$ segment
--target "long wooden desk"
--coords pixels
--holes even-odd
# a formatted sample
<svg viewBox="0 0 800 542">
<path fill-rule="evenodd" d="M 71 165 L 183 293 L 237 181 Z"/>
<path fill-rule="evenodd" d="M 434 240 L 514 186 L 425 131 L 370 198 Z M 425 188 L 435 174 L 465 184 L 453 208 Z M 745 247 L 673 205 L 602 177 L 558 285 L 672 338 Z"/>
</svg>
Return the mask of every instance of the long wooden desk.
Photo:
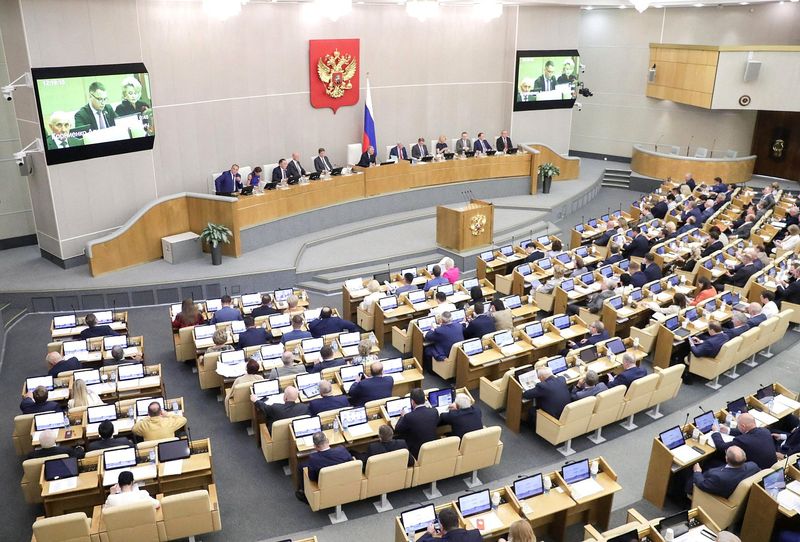
<svg viewBox="0 0 800 542">
<path fill-rule="evenodd" d="M 651 177 L 661 179 L 682 179 L 686 173 L 692 173 L 694 178 L 699 182 L 712 183 L 715 177 L 720 176 L 727 183 L 744 183 L 751 179 L 756 159 L 755 155 L 733 158 L 698 158 L 658 152 L 644 148 L 642 145 L 634 145 L 632 155 L 631 168 L 634 172 Z"/>
<path fill-rule="evenodd" d="M 775 495 L 770 494 L 759 482 L 751 486 L 741 530 L 742 539 L 748 542 L 768 542 L 773 539 L 773 534 L 783 529 L 797 529 L 800 524 L 800 513 L 795 509 L 789 509 L 780 504 Z M 791 483 L 795 484 L 793 487 L 800 483 L 800 471 L 796 461 L 794 465 L 790 463 L 784 470 L 787 486 Z M 800 499 L 800 495 L 788 489 L 783 489 L 794 494 L 794 499 Z"/>
</svg>

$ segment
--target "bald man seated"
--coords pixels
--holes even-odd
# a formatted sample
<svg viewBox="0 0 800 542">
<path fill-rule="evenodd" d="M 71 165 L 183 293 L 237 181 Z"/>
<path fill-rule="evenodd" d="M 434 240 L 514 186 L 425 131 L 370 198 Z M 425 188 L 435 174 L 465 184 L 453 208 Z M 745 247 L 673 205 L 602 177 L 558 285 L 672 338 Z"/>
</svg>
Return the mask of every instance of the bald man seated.
<svg viewBox="0 0 800 542">
<path fill-rule="evenodd" d="M 287 386 L 284 392 L 283 399 L 283 403 L 273 404 L 268 404 L 253 393 L 250 398 L 257 409 L 261 411 L 270 430 L 274 421 L 305 415 L 309 414 L 309 409 L 308 404 L 298 402 L 299 400 L 299 391 L 293 386 Z"/>
<path fill-rule="evenodd" d="M 383 375 L 383 364 L 377 360 L 370 365 L 371 376 L 368 378 L 360 374 L 349 390 L 350 400 L 354 406 L 364 406 L 367 402 L 392 396 L 394 381 L 392 377 Z"/>
<path fill-rule="evenodd" d="M 748 460 L 752 461 L 761 469 L 770 468 L 777 460 L 775 448 L 770 430 L 766 428 L 758 428 L 754 417 L 748 413 L 742 413 L 737 418 L 737 429 L 732 429 L 724 425 L 715 428 L 712 437 L 716 450 L 721 453 L 725 453 L 729 447 L 738 447 L 744 451 Z M 730 442 L 726 443 L 720 433 L 727 433 L 735 438 Z"/>
<path fill-rule="evenodd" d="M 48 367 L 48 375 L 50 376 L 57 377 L 62 372 L 78 370 L 82 368 L 81 362 L 75 357 L 64 359 L 60 353 L 56 352 L 51 352 L 46 355 L 46 360 Z"/>
<path fill-rule="evenodd" d="M 693 477 L 691 483 L 696 487 L 707 493 L 727 498 L 734 492 L 741 481 L 759 472 L 760 468 L 753 461 L 748 461 L 745 453 L 739 446 L 730 446 L 725 452 L 726 465 L 713 468 L 703 471 L 699 463 L 695 464 L 693 468 Z M 690 487 L 687 493 L 692 492 Z"/>
</svg>

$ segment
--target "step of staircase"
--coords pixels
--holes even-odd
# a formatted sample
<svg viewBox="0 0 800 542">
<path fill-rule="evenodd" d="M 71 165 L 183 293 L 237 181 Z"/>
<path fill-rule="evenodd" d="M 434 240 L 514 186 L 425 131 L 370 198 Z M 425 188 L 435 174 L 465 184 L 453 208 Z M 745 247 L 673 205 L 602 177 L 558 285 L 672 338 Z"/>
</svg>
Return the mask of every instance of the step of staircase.
<svg viewBox="0 0 800 542">
<path fill-rule="evenodd" d="M 632 171 L 631 170 L 608 168 L 604 170 L 604 173 L 602 179 L 601 186 L 606 187 L 621 188 L 626 189 L 630 188 L 630 183 Z"/>
</svg>

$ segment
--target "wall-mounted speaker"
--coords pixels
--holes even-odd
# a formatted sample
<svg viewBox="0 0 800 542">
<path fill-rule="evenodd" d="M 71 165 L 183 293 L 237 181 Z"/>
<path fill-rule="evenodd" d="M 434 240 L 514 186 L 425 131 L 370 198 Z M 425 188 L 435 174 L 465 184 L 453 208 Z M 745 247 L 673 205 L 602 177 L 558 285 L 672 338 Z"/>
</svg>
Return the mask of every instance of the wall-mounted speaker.
<svg viewBox="0 0 800 542">
<path fill-rule="evenodd" d="M 747 60 L 745 67 L 744 76 L 744 82 L 750 82 L 755 80 L 758 78 L 761 67 L 761 61 L 753 60 Z"/>
<path fill-rule="evenodd" d="M 648 70 L 648 82 L 652 83 L 653 82 L 655 81 L 656 75 L 656 68 L 652 68 Z"/>
</svg>

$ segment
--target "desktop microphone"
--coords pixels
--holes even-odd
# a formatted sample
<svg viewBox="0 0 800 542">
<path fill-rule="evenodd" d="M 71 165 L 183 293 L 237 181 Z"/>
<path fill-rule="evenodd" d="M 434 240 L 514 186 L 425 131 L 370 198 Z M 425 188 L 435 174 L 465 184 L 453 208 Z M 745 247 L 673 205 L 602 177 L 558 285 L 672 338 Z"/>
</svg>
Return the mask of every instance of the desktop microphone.
<svg viewBox="0 0 800 542">
<path fill-rule="evenodd" d="M 470 200 L 474 199 L 474 195 L 471 189 L 469 189 L 467 190 L 469 197 Z"/>
<path fill-rule="evenodd" d="M 662 139 L 664 134 L 662 133 L 659 137 L 654 145 L 654 149 L 657 153 L 657 148 L 658 144 L 661 140 Z"/>
<path fill-rule="evenodd" d="M 692 141 L 693 141 L 693 134 L 690 139 L 689 144 L 687 147 L 687 152 L 686 156 L 688 157 L 690 153 L 690 149 Z"/>
<path fill-rule="evenodd" d="M 713 157 L 713 153 L 717 138 L 714 138 L 710 151 L 709 158 Z"/>
<path fill-rule="evenodd" d="M 188 439 L 189 448 L 190 454 L 191 456 L 192 450 L 192 440 L 190 428 L 188 424 L 188 422 L 186 426 L 186 431 Z"/>
<path fill-rule="evenodd" d="M 690 414 L 691 413 L 687 412 L 686 417 L 684 423 L 681 427 L 681 431 L 684 432 L 685 432 L 685 426 L 687 425 Z"/>
<path fill-rule="evenodd" d="M 76 324 L 74 325 L 77 325 L 77 314 L 75 308 L 73 304 L 70 304 L 70 306 L 72 309 L 74 317 Z"/>
<path fill-rule="evenodd" d="M 116 311 L 116 298 L 113 298 L 112 303 L 112 323 L 115 319 Z"/>
</svg>

